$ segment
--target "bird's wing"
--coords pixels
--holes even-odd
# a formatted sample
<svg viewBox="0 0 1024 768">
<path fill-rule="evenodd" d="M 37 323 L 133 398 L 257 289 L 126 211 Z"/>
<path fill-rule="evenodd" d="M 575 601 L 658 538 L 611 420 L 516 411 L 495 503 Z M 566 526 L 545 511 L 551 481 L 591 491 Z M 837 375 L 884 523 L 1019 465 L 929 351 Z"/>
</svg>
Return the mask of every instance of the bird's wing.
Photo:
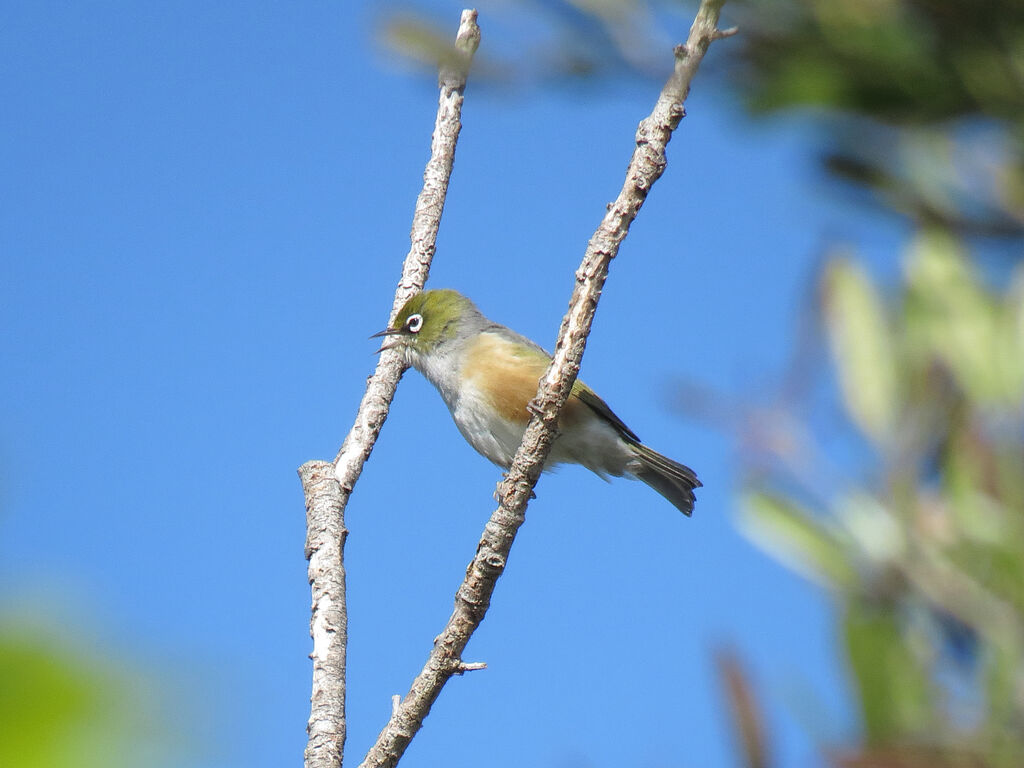
<svg viewBox="0 0 1024 768">
<path fill-rule="evenodd" d="M 640 439 L 611 409 L 604 400 L 600 397 L 582 381 L 577 379 L 573 385 L 567 410 L 572 411 L 571 399 L 576 398 L 600 417 L 609 423 L 624 437 L 631 441 L 639 443 Z M 543 374 L 543 370 L 550 361 L 551 357 L 547 351 L 528 338 L 504 326 L 495 323 L 487 332 L 496 334 L 508 340 L 524 345 L 534 352 L 540 353 L 546 360 L 545 367 L 541 368 L 538 377 Z"/>
<path fill-rule="evenodd" d="M 599 416 L 608 422 L 628 440 L 639 443 L 640 439 L 610 408 L 605 401 L 601 398 L 583 382 L 577 379 L 573 386 L 571 395 L 580 400 Z"/>
</svg>

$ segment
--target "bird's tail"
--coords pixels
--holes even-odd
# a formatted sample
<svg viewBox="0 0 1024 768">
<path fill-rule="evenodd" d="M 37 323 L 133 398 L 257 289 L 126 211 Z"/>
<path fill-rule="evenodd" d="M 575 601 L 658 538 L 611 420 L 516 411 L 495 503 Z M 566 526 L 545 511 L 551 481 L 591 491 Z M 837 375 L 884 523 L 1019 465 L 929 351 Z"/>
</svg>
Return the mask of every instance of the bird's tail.
<svg viewBox="0 0 1024 768">
<path fill-rule="evenodd" d="M 659 493 L 687 516 L 691 515 L 696 501 L 693 489 L 703 486 L 693 470 L 639 443 L 632 443 L 631 447 L 636 457 L 635 466 L 630 467 L 630 473 Z"/>
</svg>

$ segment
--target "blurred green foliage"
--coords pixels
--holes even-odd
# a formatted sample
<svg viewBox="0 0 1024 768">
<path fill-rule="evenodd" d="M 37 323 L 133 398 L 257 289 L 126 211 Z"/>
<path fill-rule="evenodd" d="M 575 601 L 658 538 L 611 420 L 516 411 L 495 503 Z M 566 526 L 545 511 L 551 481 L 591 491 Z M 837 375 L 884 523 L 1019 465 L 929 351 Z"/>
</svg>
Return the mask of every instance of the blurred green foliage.
<svg viewBox="0 0 1024 768">
<path fill-rule="evenodd" d="M 748 91 L 755 105 L 769 110 L 809 104 L 853 111 L 901 125 L 924 125 L 977 113 L 1018 123 L 1024 98 L 1024 6 L 1018 0 L 745 0 L 742 11 L 749 24 L 745 29 Z"/>
<path fill-rule="evenodd" d="M 822 128 L 819 150 L 824 168 L 880 207 L 955 234 L 1018 238 L 1024 235 L 1024 3 L 1019 0 L 730 0 L 723 10 L 723 25 L 737 24 L 741 32 L 706 62 L 701 79 L 724 75 L 729 87 L 754 115 L 767 115 L 800 109 L 817 117 Z M 670 47 L 684 37 L 697 3 L 678 0 L 551 0 L 544 2 L 506 2 L 481 5 L 489 42 L 478 54 L 474 75 L 475 84 L 594 84 L 606 77 L 627 74 L 663 79 L 671 65 Z M 431 74 L 451 43 L 451 19 L 437 19 L 433 6 L 415 1 L 379 11 L 378 34 L 384 45 Z"/>
<path fill-rule="evenodd" d="M 975 255 L 977 235 L 1009 238 L 1007 251 L 1019 261 L 1024 233 L 1024 4 L 1014 0 L 748 0 L 743 6 L 743 49 L 732 80 L 755 113 L 813 108 L 829 127 L 824 164 L 838 176 L 871 192 L 875 202 L 916 222 L 917 234 L 904 256 L 904 277 L 895 294 L 878 288 L 851 254 L 833 255 L 822 274 L 820 312 L 848 420 L 870 450 L 863 473 L 847 473 L 838 494 L 798 486 L 816 475 L 815 456 L 824 456 L 839 437 L 832 429 L 789 465 L 803 463 L 799 472 L 775 472 L 759 478 L 746 500 L 744 522 L 757 540 L 831 588 L 839 611 L 850 677 L 860 705 L 863 743 L 831 755 L 837 765 L 903 768 L 954 766 L 1024 766 L 1024 266 L 983 274 Z"/>
<path fill-rule="evenodd" d="M 743 35 L 740 59 L 731 69 L 731 80 L 753 111 L 763 113 L 802 108 L 822 109 L 830 118 L 823 160 L 831 172 L 872 192 L 879 202 L 928 226 L 938 226 L 957 235 L 1024 236 L 1024 4 L 1017 0 L 746 0 L 738 5 Z"/>
<path fill-rule="evenodd" d="M 58 640 L 58 633 L 41 630 L 33 622 L 5 616 L 0 633 L 0 766 L 19 768 L 127 768 L 165 764 L 171 751 L 164 726 L 155 724 L 156 700 L 128 671 Z"/>
<path fill-rule="evenodd" d="M 862 715 L 864 746 L 836 761 L 847 765 L 935 765 L 1024 766 L 1024 263 L 1018 264 L 1006 286 L 987 286 L 955 239 L 942 232 L 923 232 L 907 251 L 904 281 L 897 295 L 886 298 L 850 256 L 834 256 L 823 271 L 821 310 L 847 416 L 871 449 L 867 482 L 848 480 L 846 489 L 824 503 L 820 489 L 788 487 L 784 473 L 760 481 L 747 497 L 742 522 L 755 540 L 801 571 L 831 588 L 840 612 L 847 660 Z M 805 465 L 829 450 L 821 444 L 799 460 Z"/>
</svg>

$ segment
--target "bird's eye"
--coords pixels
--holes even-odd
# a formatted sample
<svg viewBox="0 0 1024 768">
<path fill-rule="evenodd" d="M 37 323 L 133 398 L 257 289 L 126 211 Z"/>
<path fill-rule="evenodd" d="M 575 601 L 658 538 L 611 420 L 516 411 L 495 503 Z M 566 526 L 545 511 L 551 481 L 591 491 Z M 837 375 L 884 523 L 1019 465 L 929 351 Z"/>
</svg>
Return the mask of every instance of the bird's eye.
<svg viewBox="0 0 1024 768">
<path fill-rule="evenodd" d="M 412 333 L 418 333 L 422 327 L 423 323 L 423 317 L 419 314 L 414 314 L 409 316 L 405 324 L 405 329 Z"/>
</svg>

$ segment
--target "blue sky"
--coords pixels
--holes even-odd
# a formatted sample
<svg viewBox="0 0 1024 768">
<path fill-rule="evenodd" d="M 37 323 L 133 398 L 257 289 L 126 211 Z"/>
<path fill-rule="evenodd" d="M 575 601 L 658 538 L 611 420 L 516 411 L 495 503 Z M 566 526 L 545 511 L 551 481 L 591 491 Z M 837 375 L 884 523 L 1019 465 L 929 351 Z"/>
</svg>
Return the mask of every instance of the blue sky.
<svg viewBox="0 0 1024 768">
<path fill-rule="evenodd" d="M 191 766 L 295 766 L 304 747 L 310 672 L 302 494 L 294 469 L 308 458 L 332 458 L 352 421 L 374 358 L 368 335 L 384 326 L 404 253 L 436 108 L 435 83 L 394 64 L 375 44 L 369 3 L 73 3 L 36 1 L 0 8 L 0 323 L 0 599 L 5 608 L 144 676 L 189 748 L 174 763 Z M 678 416 L 668 405 L 673 380 L 683 377 L 752 397 L 772 392 L 821 243 L 838 236 L 875 250 L 899 242 L 891 225 L 852 213 L 831 197 L 813 169 L 813 127 L 797 120 L 750 124 L 719 81 L 698 75 L 684 121 L 669 147 L 669 164 L 612 267 L 585 358 L 582 376 L 647 443 L 696 469 L 705 484 L 690 520 L 639 483 L 603 481 L 575 467 L 542 478 L 489 614 L 465 656 L 490 668 L 451 681 L 402 765 L 469 765 L 501 744 L 491 766 L 729 766 L 737 762 L 711 652 L 724 643 L 741 653 L 764 699 L 774 748 L 784 765 L 808 765 L 816 740 L 852 733 L 826 598 L 749 544 L 733 527 L 740 470 L 726 437 Z M 620 187 L 636 124 L 652 107 L 659 84 L 625 79 L 582 91 L 469 87 L 462 134 L 430 284 L 467 292 L 488 315 L 551 347 L 586 242 Z M 349 759 L 358 761 L 424 661 L 489 513 L 499 471 L 462 442 L 436 392 L 410 372 L 347 510 L 350 620 Z M 490 43 L 488 9 L 481 7 L 484 51 Z M 715 45 L 708 60 L 729 56 L 729 41 Z M 455 31 L 459 6 L 444 5 Z"/>
</svg>

